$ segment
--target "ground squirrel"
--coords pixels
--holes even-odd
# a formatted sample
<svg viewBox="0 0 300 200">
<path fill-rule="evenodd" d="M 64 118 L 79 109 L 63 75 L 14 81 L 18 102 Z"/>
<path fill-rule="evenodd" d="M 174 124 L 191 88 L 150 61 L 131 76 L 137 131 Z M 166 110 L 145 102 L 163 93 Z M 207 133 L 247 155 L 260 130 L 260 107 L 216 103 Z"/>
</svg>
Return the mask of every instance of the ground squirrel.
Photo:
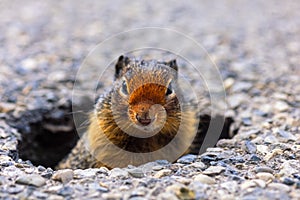
<svg viewBox="0 0 300 200">
<path fill-rule="evenodd" d="M 115 80 L 112 88 L 107 94 L 100 96 L 90 117 L 90 122 L 88 130 L 78 142 L 72 151 L 64 160 L 59 163 L 58 168 L 84 168 L 105 166 L 109 168 L 116 167 L 125 167 L 128 165 L 139 165 L 151 161 L 162 159 L 173 161 L 185 153 L 189 153 L 189 147 L 194 137 L 197 128 L 196 111 L 185 105 L 183 96 L 177 83 L 178 73 L 178 67 L 175 59 L 166 63 L 153 60 L 140 60 L 124 56 L 120 56 L 115 66 Z"/>
</svg>

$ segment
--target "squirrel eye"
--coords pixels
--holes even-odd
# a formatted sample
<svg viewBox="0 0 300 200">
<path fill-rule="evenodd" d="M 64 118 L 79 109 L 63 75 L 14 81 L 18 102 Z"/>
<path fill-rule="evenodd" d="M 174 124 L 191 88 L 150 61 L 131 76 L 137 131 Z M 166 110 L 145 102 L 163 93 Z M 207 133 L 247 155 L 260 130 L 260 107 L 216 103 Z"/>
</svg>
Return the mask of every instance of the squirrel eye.
<svg viewBox="0 0 300 200">
<path fill-rule="evenodd" d="M 123 81 L 122 84 L 121 88 L 120 88 L 122 93 L 126 95 L 128 95 L 128 90 L 127 86 L 126 81 Z"/>
<path fill-rule="evenodd" d="M 168 96 L 172 94 L 173 92 L 173 90 L 171 86 L 171 83 L 170 83 L 167 88 L 166 92 L 166 96 Z"/>
</svg>

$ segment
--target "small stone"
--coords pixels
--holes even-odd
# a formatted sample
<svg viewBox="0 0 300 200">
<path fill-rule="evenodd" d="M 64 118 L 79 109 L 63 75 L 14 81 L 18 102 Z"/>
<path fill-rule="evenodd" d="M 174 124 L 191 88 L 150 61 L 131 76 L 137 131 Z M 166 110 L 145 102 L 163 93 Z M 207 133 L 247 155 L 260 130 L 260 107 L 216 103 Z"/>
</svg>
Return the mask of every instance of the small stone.
<svg viewBox="0 0 300 200">
<path fill-rule="evenodd" d="M 204 163 L 208 163 L 212 161 L 216 161 L 217 159 L 217 157 L 215 156 L 207 155 L 203 155 L 205 156 L 201 156 L 201 161 Z"/>
<path fill-rule="evenodd" d="M 103 199 L 110 200 L 119 200 L 123 199 L 123 194 L 119 193 L 104 193 L 102 196 Z"/>
<path fill-rule="evenodd" d="M 199 174 L 199 175 L 194 176 L 194 181 L 198 181 L 204 184 L 208 184 L 209 185 L 214 184 L 216 183 L 215 179 L 212 178 L 208 176 L 203 174 Z"/>
<path fill-rule="evenodd" d="M 17 194 L 23 191 L 24 190 L 24 186 L 22 185 L 23 186 L 17 185 L 11 185 L 5 188 L 5 190 L 10 194 Z"/>
<path fill-rule="evenodd" d="M 37 69 L 38 65 L 37 66 L 37 62 L 36 60 L 31 58 L 26 58 L 28 59 L 23 60 L 21 63 L 22 68 L 27 71 L 31 71 Z"/>
<path fill-rule="evenodd" d="M 159 178 L 170 175 L 172 172 L 170 169 L 165 169 L 158 171 L 154 176 L 155 178 Z"/>
<path fill-rule="evenodd" d="M 241 184 L 241 189 L 244 190 L 252 187 L 256 187 L 256 183 L 255 182 L 251 180 L 248 180 L 244 182 Z"/>
<path fill-rule="evenodd" d="M 69 169 L 62 169 L 64 170 L 59 170 L 54 173 L 52 177 L 53 180 L 60 181 L 64 184 L 65 184 L 72 180 L 74 176 L 74 174 L 73 170 Z"/>
<path fill-rule="evenodd" d="M 296 141 L 296 137 L 291 133 L 280 129 L 277 129 L 276 131 L 281 137 L 285 138 L 290 141 Z"/>
<path fill-rule="evenodd" d="M 196 155 L 188 154 L 178 159 L 177 162 L 183 164 L 189 164 L 195 161 L 197 157 Z"/>
<path fill-rule="evenodd" d="M 74 170 L 74 178 L 80 178 L 78 179 L 85 178 L 94 178 L 99 171 L 101 171 L 100 169 L 96 168 L 93 168 L 89 169 L 84 169 L 86 170 L 78 169 Z"/>
<path fill-rule="evenodd" d="M 38 191 L 34 191 L 33 194 L 33 196 L 37 197 L 35 198 L 43 199 L 47 199 L 48 195 L 47 193 L 42 192 Z"/>
<path fill-rule="evenodd" d="M 242 120 L 243 125 L 247 126 L 251 126 L 252 124 L 251 118 L 249 117 L 243 117 Z"/>
<path fill-rule="evenodd" d="M 280 112 L 283 112 L 288 110 L 289 108 L 288 104 L 286 102 L 282 101 L 276 101 L 274 105 L 274 109 Z"/>
<path fill-rule="evenodd" d="M 266 182 L 270 182 L 274 180 L 276 178 L 270 173 L 264 172 L 260 172 L 256 174 L 256 177 L 260 179 L 265 181 Z"/>
<path fill-rule="evenodd" d="M 12 103 L 2 102 L 0 102 L 0 113 L 6 113 L 11 111 L 15 109 L 16 107 L 16 105 Z"/>
<path fill-rule="evenodd" d="M 275 149 L 273 150 L 264 157 L 264 160 L 267 161 L 268 161 L 274 157 L 278 155 L 281 155 L 283 152 L 283 150 L 279 149 Z"/>
<path fill-rule="evenodd" d="M 210 166 L 210 167 L 206 169 L 203 173 L 203 174 L 208 175 L 217 175 L 223 172 L 224 170 L 225 172 L 225 167 L 219 166 Z"/>
<path fill-rule="evenodd" d="M 110 173 L 110 177 L 113 178 L 127 178 L 129 175 L 128 171 L 127 171 L 123 169 L 117 168 L 113 168 Z"/>
<path fill-rule="evenodd" d="M 234 193 L 238 191 L 238 185 L 236 181 L 227 181 L 229 182 L 224 182 L 220 184 L 221 187 L 226 189 L 226 190 L 231 192 Z"/>
<path fill-rule="evenodd" d="M 283 179 L 283 183 L 290 186 L 296 183 L 295 182 L 293 179 L 286 177 Z"/>
<path fill-rule="evenodd" d="M 63 71 L 57 71 L 50 73 L 48 76 L 48 80 L 54 82 L 61 82 L 67 79 L 67 74 Z"/>
<path fill-rule="evenodd" d="M 244 102 L 247 100 L 247 96 L 243 94 L 236 94 L 229 96 L 227 99 L 228 102 L 231 108 L 233 108 L 233 109 L 238 107 L 239 106 Z"/>
<path fill-rule="evenodd" d="M 89 189 L 91 190 L 95 190 L 101 192 L 107 192 L 109 191 L 108 186 L 102 183 L 103 182 L 98 183 L 94 182 L 89 184 Z"/>
<path fill-rule="evenodd" d="M 52 200 L 65 200 L 65 197 L 59 195 L 51 194 L 53 195 L 49 195 L 47 199 Z"/>
<path fill-rule="evenodd" d="M 268 146 L 264 145 L 256 145 L 257 151 L 259 153 L 262 155 L 265 155 L 270 151 Z"/>
<path fill-rule="evenodd" d="M 181 184 L 174 184 L 172 185 L 171 185 L 166 188 L 166 192 L 170 192 L 175 193 L 175 194 L 179 199 L 190 200 L 195 199 L 195 192 L 192 190 L 191 190 L 185 186 Z"/>
<path fill-rule="evenodd" d="M 160 165 L 155 165 L 157 166 L 153 166 L 152 169 L 154 171 L 158 171 L 163 169 L 164 167 Z"/>
<path fill-rule="evenodd" d="M 141 178 L 145 176 L 144 172 L 139 168 L 132 168 L 134 169 L 129 169 L 127 170 L 129 174 L 133 177 L 137 178 Z"/>
<path fill-rule="evenodd" d="M 266 136 L 264 140 L 265 143 L 272 144 L 278 143 L 278 139 L 273 135 L 269 134 L 271 135 Z"/>
<path fill-rule="evenodd" d="M 134 198 L 132 197 L 142 197 L 146 195 L 147 194 L 147 190 L 146 192 L 145 188 L 138 188 L 134 190 L 131 192 L 131 193 L 129 198 L 132 199 Z"/>
<path fill-rule="evenodd" d="M 59 190 L 57 192 L 58 195 L 67 196 L 71 196 L 73 194 L 74 190 L 69 186 L 65 186 L 63 187 Z"/>
<path fill-rule="evenodd" d="M 261 160 L 261 159 L 258 155 L 254 154 L 252 154 L 249 159 L 249 161 L 256 162 L 262 161 Z"/>
<path fill-rule="evenodd" d="M 38 187 L 42 186 L 46 184 L 46 180 L 39 175 L 35 174 L 31 174 L 29 175 L 24 175 L 18 178 L 17 177 L 16 183 L 25 185 L 29 185 Z"/>
<path fill-rule="evenodd" d="M 207 168 L 207 166 L 202 162 L 195 162 L 190 165 L 190 166 L 198 169 L 203 170 Z"/>
<path fill-rule="evenodd" d="M 246 141 L 245 142 L 245 148 L 248 153 L 252 154 L 256 153 L 257 148 L 255 144 L 252 142 L 248 140 Z"/>
<path fill-rule="evenodd" d="M 257 186 L 261 188 L 265 188 L 266 186 L 266 182 L 260 179 L 253 179 L 252 181 L 256 183 Z"/>
<path fill-rule="evenodd" d="M 233 85 L 235 81 L 234 79 L 230 77 L 230 78 L 225 79 L 224 83 L 224 87 L 226 90 L 230 89 Z"/>
<path fill-rule="evenodd" d="M 253 83 L 247 82 L 238 82 L 234 84 L 231 90 L 233 93 L 242 92 L 248 92 L 249 90 L 250 88 L 251 90 L 252 84 Z"/>
<path fill-rule="evenodd" d="M 286 160 L 285 162 L 281 164 L 281 169 L 279 173 L 279 175 L 284 176 L 293 176 L 291 175 L 295 174 L 299 173 L 298 167 L 300 166 L 300 161 L 298 160 Z"/>
<path fill-rule="evenodd" d="M 42 172 L 46 170 L 46 168 L 40 165 L 37 167 L 37 168 L 39 172 Z"/>
<path fill-rule="evenodd" d="M 273 174 L 274 172 L 274 170 L 268 167 L 256 167 L 255 170 L 256 173 L 263 172 L 265 172 Z"/>
<path fill-rule="evenodd" d="M 288 186 L 284 184 L 280 183 L 270 183 L 269 185 L 268 183 L 268 188 L 270 188 L 275 189 L 279 191 L 290 192 L 291 190 L 292 189 Z"/>
<path fill-rule="evenodd" d="M 166 192 L 159 194 L 157 197 L 158 200 L 178 200 L 178 197 L 174 194 L 170 192 Z"/>
</svg>

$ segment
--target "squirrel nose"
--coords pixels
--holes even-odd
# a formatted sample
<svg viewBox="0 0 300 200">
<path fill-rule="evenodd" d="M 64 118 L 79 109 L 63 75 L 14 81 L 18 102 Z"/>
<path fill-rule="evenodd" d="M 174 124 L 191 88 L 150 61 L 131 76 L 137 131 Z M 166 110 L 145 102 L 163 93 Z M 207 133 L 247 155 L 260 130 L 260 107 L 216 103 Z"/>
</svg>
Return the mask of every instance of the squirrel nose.
<svg viewBox="0 0 300 200">
<path fill-rule="evenodd" d="M 151 119 L 148 112 L 143 112 L 145 113 L 138 113 L 136 114 L 136 118 L 140 124 L 143 124 L 141 125 L 146 126 L 150 124 L 151 123 Z"/>
</svg>

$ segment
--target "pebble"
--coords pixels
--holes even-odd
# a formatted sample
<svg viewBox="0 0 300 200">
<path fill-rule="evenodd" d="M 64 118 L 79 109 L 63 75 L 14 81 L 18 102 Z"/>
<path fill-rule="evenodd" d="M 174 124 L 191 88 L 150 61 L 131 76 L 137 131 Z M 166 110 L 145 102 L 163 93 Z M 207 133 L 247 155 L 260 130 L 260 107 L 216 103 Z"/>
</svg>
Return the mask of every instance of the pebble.
<svg viewBox="0 0 300 200">
<path fill-rule="evenodd" d="M 35 198 L 43 199 L 47 199 L 48 196 L 50 196 L 46 193 L 38 191 L 33 191 L 33 196 L 37 197 Z"/>
<path fill-rule="evenodd" d="M 64 200 L 65 198 L 64 197 L 59 195 L 58 195 L 53 194 L 49 195 L 47 199 L 52 200 Z"/>
<path fill-rule="evenodd" d="M 276 101 L 274 105 L 274 109 L 280 112 L 283 112 L 288 110 L 289 108 L 288 104 L 286 102 L 282 101 Z"/>
<path fill-rule="evenodd" d="M 21 64 L 23 69 L 27 71 L 32 71 L 37 69 L 38 67 L 37 61 L 36 60 L 31 58 L 26 58 L 28 59 L 23 60 Z"/>
<path fill-rule="evenodd" d="M 195 161 L 197 157 L 196 155 L 188 154 L 178 159 L 177 162 L 183 164 L 189 164 Z"/>
<path fill-rule="evenodd" d="M 233 93 L 242 92 L 248 92 L 249 89 L 253 86 L 251 82 L 239 82 L 235 83 L 232 87 L 231 90 Z"/>
<path fill-rule="evenodd" d="M 37 168 L 39 172 L 43 172 L 47 169 L 43 166 L 39 165 Z"/>
<path fill-rule="evenodd" d="M 124 198 L 121 196 L 124 196 L 120 193 L 104 193 L 103 195 L 102 193 L 102 198 L 108 200 L 120 200 Z"/>
<path fill-rule="evenodd" d="M 264 160 L 267 161 L 271 160 L 272 158 L 278 155 L 281 155 L 283 152 L 283 150 L 279 149 L 275 149 L 273 150 L 264 157 Z"/>
<path fill-rule="evenodd" d="M 203 173 L 203 174 L 208 175 L 217 175 L 223 172 L 224 170 L 225 172 L 225 167 L 219 166 L 210 166 L 210 167 L 206 169 Z"/>
<path fill-rule="evenodd" d="M 27 175 L 19 176 L 21 177 L 17 178 L 16 183 L 26 185 L 30 185 L 38 187 L 42 186 L 46 184 L 46 180 L 42 177 L 40 175 L 34 174 L 29 174 L 31 175 Z"/>
<path fill-rule="evenodd" d="M 237 192 L 239 187 L 237 182 L 235 181 L 226 181 L 228 182 L 224 182 L 220 184 L 221 187 L 226 189 L 226 190 L 230 192 L 235 193 Z"/>
<path fill-rule="evenodd" d="M 260 162 L 261 160 L 261 159 L 258 155 L 254 154 L 252 154 L 249 159 L 249 161 L 256 162 Z"/>
<path fill-rule="evenodd" d="M 264 142 L 270 144 L 274 144 L 279 142 L 277 138 L 273 135 L 269 134 L 271 135 L 266 136 L 264 140 Z"/>
<path fill-rule="evenodd" d="M 248 153 L 252 154 L 256 153 L 257 148 L 255 144 L 252 142 L 248 140 L 243 144 L 245 144 L 245 148 Z"/>
<path fill-rule="evenodd" d="M 290 186 L 291 185 L 295 184 L 295 181 L 293 179 L 286 177 L 283 179 L 283 183 Z"/>
<path fill-rule="evenodd" d="M 17 185 L 12 185 L 5 187 L 5 189 L 8 193 L 13 194 L 17 194 L 23 191 L 24 190 L 24 186 L 22 185 L 23 186 Z"/>
<path fill-rule="evenodd" d="M 268 183 L 268 188 L 276 189 L 277 190 L 286 192 L 290 192 L 291 190 L 292 189 L 288 186 L 284 184 L 280 183 L 270 183 L 269 185 Z"/>
<path fill-rule="evenodd" d="M 163 169 L 164 167 L 160 165 L 156 165 L 158 166 L 153 166 L 152 169 L 154 171 L 158 171 Z"/>
<path fill-rule="evenodd" d="M 16 108 L 16 104 L 5 102 L 0 102 L 0 113 L 7 113 L 14 110 Z M 1 133 L 0 136 L 1 138 Z"/>
<path fill-rule="evenodd" d="M 133 177 L 137 178 L 141 178 L 145 176 L 144 172 L 139 168 L 132 168 L 134 169 L 129 169 L 127 170 L 129 174 Z"/>
<path fill-rule="evenodd" d="M 241 185 L 241 189 L 244 190 L 245 190 L 252 187 L 256 187 L 257 186 L 255 182 L 251 180 L 246 180 L 248 181 L 244 181 Z"/>
<path fill-rule="evenodd" d="M 159 178 L 170 175 L 172 172 L 170 169 L 165 169 L 161 170 L 155 173 L 154 178 Z"/>
<path fill-rule="evenodd" d="M 74 173 L 74 178 L 79 178 L 77 179 L 86 178 L 94 178 L 99 171 L 102 171 L 97 168 L 96 169 L 94 168 L 92 169 L 87 169 L 83 170 L 81 169 L 77 169 L 73 171 Z"/>
<path fill-rule="evenodd" d="M 274 180 L 275 178 L 271 173 L 265 172 L 260 172 L 256 174 L 256 177 L 260 179 L 265 181 L 266 182 L 270 182 Z"/>
<path fill-rule="evenodd" d="M 260 167 L 256 167 L 254 171 L 257 173 L 261 172 L 265 172 L 273 174 L 274 172 L 274 170 L 268 167 L 262 167 L 258 166 Z"/>
<path fill-rule="evenodd" d="M 123 169 L 117 168 L 113 168 L 110 172 L 110 177 L 113 178 L 128 178 L 129 174 L 128 171 L 127 171 Z"/>
<path fill-rule="evenodd" d="M 224 83 L 222 84 L 224 84 L 224 88 L 227 90 L 231 88 L 233 85 L 235 81 L 234 79 L 230 77 L 230 78 L 225 79 Z"/>
<path fill-rule="evenodd" d="M 230 107 L 233 108 L 237 108 L 239 106 L 248 99 L 246 95 L 244 94 L 234 94 L 232 95 L 227 97 L 227 102 L 228 102 Z"/>
<path fill-rule="evenodd" d="M 57 191 L 58 196 L 59 195 L 64 196 L 71 196 L 74 192 L 73 188 L 69 186 L 65 186 L 61 188 Z"/>
<path fill-rule="evenodd" d="M 158 200 L 178 200 L 178 197 L 173 193 L 169 192 L 166 192 L 159 194 L 157 197 Z"/>
<path fill-rule="evenodd" d="M 74 176 L 74 174 L 73 170 L 69 169 L 62 169 L 64 170 L 59 170 L 54 173 L 52 177 L 53 180 L 60 181 L 64 184 L 65 184 L 72 180 Z"/>
<path fill-rule="evenodd" d="M 194 181 L 198 181 L 204 184 L 208 184 L 209 185 L 214 184 L 216 183 L 215 179 L 212 178 L 208 176 L 203 174 L 199 174 L 199 175 L 194 176 Z"/>
<path fill-rule="evenodd" d="M 180 199 L 190 200 L 195 199 L 195 192 L 192 190 L 191 190 L 185 186 L 181 184 L 175 184 L 168 186 L 166 189 L 167 192 L 171 192 L 173 193 Z"/>
<path fill-rule="evenodd" d="M 285 162 L 281 164 L 281 169 L 280 167 L 279 175 L 283 176 L 287 176 L 288 177 L 293 175 L 294 174 L 300 173 L 299 172 L 300 161 L 298 160 L 286 160 Z"/>
<path fill-rule="evenodd" d="M 257 146 L 256 144 L 257 152 L 258 153 L 262 154 L 260 155 L 265 155 L 270 151 L 268 146 L 264 145 L 262 145 L 258 144 Z"/>
<path fill-rule="evenodd" d="M 202 162 L 195 162 L 191 164 L 190 167 L 193 167 L 197 169 L 203 170 L 207 168 L 207 166 Z"/>
<path fill-rule="evenodd" d="M 296 137 L 291 133 L 290 132 L 279 129 L 278 128 L 276 132 L 282 137 L 285 138 L 289 141 L 296 141 Z"/>
</svg>

